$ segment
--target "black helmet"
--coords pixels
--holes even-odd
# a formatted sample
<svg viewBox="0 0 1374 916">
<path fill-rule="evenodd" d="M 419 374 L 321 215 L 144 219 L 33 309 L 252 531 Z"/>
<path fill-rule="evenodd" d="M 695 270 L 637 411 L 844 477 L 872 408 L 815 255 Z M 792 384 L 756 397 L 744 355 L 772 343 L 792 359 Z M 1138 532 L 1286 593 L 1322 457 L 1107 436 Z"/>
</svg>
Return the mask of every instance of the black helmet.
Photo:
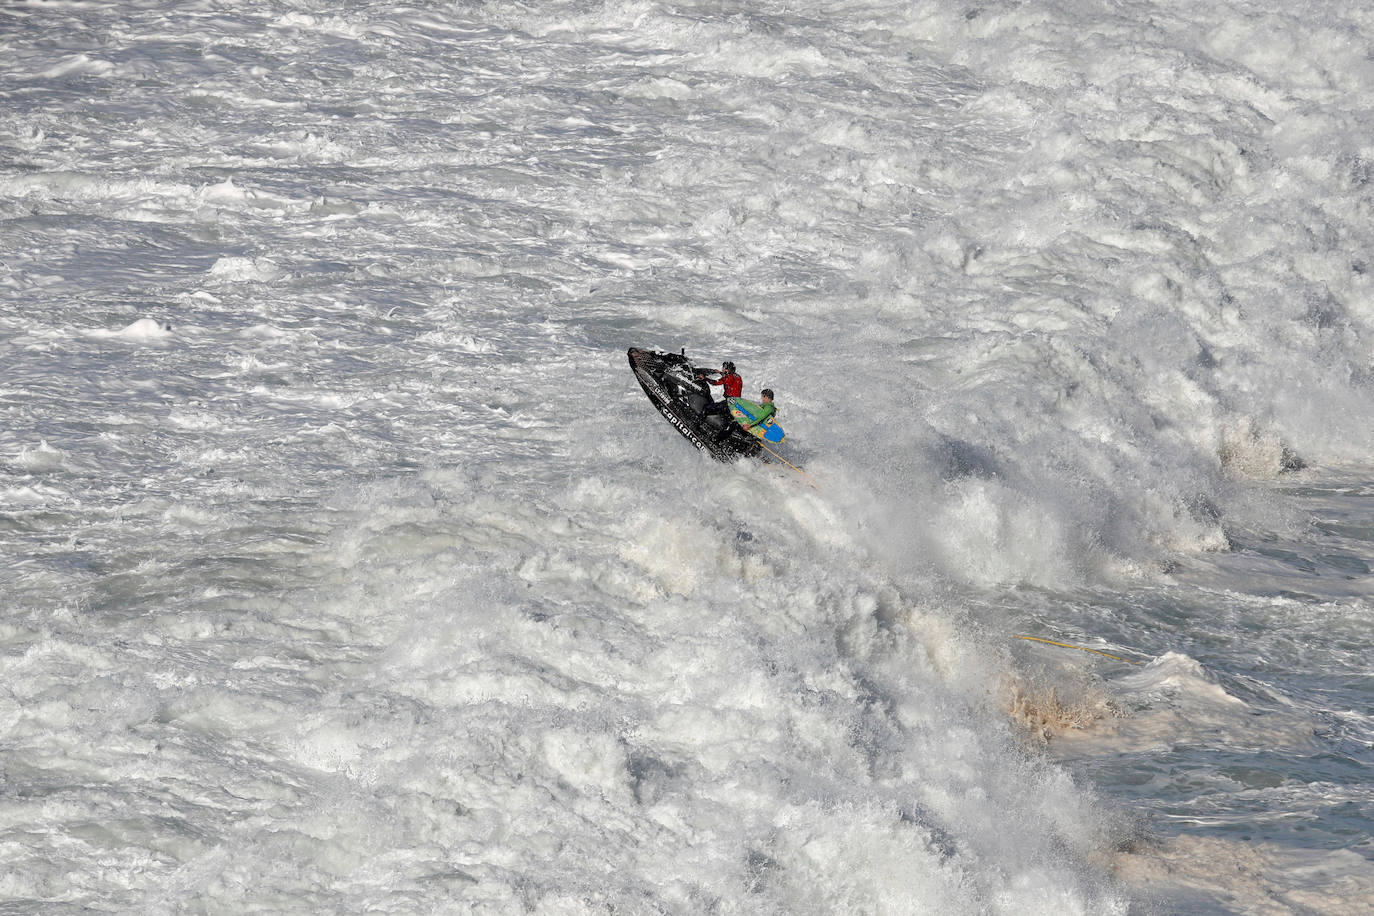
<svg viewBox="0 0 1374 916">
<path fill-rule="evenodd" d="M 735 370 L 735 364 L 731 361 L 727 360 L 723 362 L 722 366 L 725 371 L 733 373 Z"/>
</svg>

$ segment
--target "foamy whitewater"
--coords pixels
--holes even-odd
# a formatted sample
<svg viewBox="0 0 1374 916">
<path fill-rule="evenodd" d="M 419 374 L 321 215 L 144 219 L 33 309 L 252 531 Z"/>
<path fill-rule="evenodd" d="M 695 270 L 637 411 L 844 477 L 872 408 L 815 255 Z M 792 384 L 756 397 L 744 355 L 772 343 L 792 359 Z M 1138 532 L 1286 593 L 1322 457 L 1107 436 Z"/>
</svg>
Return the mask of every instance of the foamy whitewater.
<svg viewBox="0 0 1374 916">
<path fill-rule="evenodd" d="M 686 1 L 383 3 L 31 0 L 0 8 L 0 903 L 5 912 L 885 914 L 1361 913 L 1374 894 L 1374 16 L 1353 3 Z M 656 415 L 625 363 L 631 345 L 739 363 L 748 395 L 775 388 L 790 452 L 816 485 L 778 465 L 713 463 Z"/>
</svg>

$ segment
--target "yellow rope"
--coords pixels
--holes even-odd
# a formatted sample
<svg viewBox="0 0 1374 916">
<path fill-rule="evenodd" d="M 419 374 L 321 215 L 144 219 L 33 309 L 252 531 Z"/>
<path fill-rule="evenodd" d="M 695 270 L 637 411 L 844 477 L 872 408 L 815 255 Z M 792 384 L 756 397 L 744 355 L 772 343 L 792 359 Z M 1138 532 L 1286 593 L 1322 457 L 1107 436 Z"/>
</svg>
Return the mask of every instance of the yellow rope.
<svg viewBox="0 0 1374 916">
<path fill-rule="evenodd" d="M 1043 643 L 1060 647 L 1075 649 L 1087 652 L 1098 654 L 1111 659 L 1137 665 L 1142 663 L 1133 660 L 1124 658 L 1095 649 L 1027 635 L 1014 634 L 1015 638 Z"/>
<path fill-rule="evenodd" d="M 760 440 L 759 444 L 763 449 L 803 477 L 815 489 L 820 490 L 819 486 L 799 467 L 793 464 L 771 449 Z"/>
</svg>

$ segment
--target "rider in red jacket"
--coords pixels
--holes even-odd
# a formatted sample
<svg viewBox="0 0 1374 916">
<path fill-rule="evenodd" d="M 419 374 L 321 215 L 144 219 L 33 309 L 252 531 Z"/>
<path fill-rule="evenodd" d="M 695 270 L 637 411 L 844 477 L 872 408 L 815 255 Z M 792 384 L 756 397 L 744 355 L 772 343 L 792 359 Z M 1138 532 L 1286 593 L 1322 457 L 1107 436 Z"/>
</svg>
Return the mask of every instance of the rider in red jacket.
<svg viewBox="0 0 1374 916">
<path fill-rule="evenodd" d="M 735 366 L 733 362 L 727 360 L 722 363 L 721 371 L 713 378 L 704 373 L 697 376 L 711 385 L 722 386 L 724 398 L 720 401 L 711 401 L 706 404 L 702 413 L 703 418 L 716 414 L 729 417 L 728 398 L 741 396 L 742 390 L 742 379 L 735 371 Z M 729 423 L 724 429 L 728 431 Z"/>
<path fill-rule="evenodd" d="M 722 363 L 722 369 L 715 379 L 705 379 L 709 384 L 723 386 L 723 398 L 740 397 L 742 392 L 742 378 L 735 371 L 735 364 L 728 360 Z"/>
</svg>

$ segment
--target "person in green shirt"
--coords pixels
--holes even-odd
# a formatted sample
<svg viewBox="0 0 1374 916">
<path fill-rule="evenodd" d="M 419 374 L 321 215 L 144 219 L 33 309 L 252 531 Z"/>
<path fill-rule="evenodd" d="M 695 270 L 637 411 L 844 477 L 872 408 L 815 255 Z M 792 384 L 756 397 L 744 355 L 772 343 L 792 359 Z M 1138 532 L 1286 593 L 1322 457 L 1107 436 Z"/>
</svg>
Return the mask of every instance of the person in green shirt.
<svg viewBox="0 0 1374 916">
<path fill-rule="evenodd" d="M 771 389 L 766 388 L 761 390 L 761 397 L 760 406 L 763 408 L 760 412 L 758 417 L 753 421 L 744 425 L 746 429 L 752 429 L 762 424 L 770 418 L 776 415 L 777 409 L 773 402 L 774 394 Z"/>
<path fill-rule="evenodd" d="M 735 418 L 733 422 L 725 424 L 715 435 L 718 440 L 726 440 L 737 425 L 745 430 L 751 430 L 764 423 L 771 417 L 776 415 L 777 409 L 773 402 L 773 393 L 771 389 L 762 389 L 761 394 L 761 400 L 756 404 L 751 401 L 744 402 L 760 408 L 758 415 L 754 420 L 746 420 L 742 417 Z M 746 415 L 753 411 L 752 407 L 745 411 Z M 731 398 L 728 403 L 732 403 L 737 399 Z"/>
</svg>

